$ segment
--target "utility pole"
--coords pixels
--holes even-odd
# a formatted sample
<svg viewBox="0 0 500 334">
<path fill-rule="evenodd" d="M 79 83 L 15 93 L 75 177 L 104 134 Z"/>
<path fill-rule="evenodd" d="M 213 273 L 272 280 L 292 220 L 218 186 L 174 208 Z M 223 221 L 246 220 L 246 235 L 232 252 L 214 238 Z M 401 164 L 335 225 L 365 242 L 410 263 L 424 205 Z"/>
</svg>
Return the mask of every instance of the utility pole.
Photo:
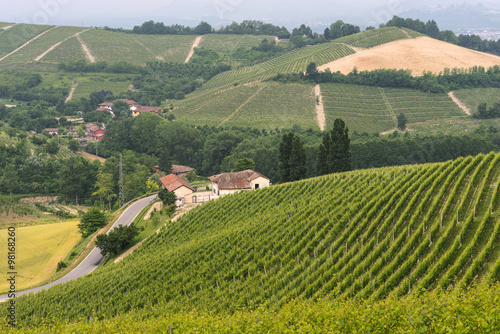
<svg viewBox="0 0 500 334">
<path fill-rule="evenodd" d="M 124 185 L 123 170 L 123 166 L 122 155 L 120 152 L 119 159 L 119 196 L 120 206 L 123 206 L 124 202 Z"/>
</svg>

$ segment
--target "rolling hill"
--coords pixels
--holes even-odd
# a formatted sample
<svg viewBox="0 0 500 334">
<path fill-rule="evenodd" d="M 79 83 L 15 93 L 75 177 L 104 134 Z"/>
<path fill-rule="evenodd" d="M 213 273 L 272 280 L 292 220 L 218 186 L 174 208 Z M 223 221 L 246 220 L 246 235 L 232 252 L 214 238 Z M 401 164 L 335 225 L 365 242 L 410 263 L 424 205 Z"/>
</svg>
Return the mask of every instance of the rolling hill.
<svg viewBox="0 0 500 334">
<path fill-rule="evenodd" d="M 413 75 L 420 75 L 425 71 L 430 71 L 437 74 L 446 68 L 450 69 L 455 68 L 468 68 L 476 66 L 482 66 L 486 68 L 500 64 L 500 57 L 468 49 L 428 37 L 423 36 L 413 39 L 400 40 L 383 44 L 366 50 L 357 50 L 356 54 L 351 55 L 335 61 L 323 65 L 318 68 L 321 71 L 328 69 L 333 72 L 340 71 L 341 73 L 348 74 L 356 67 L 358 71 L 373 70 L 382 68 L 389 69 L 406 69 L 411 70 Z"/>
<path fill-rule="evenodd" d="M 499 207 L 500 154 L 491 153 L 437 164 L 395 167 L 335 174 L 228 196 L 194 209 L 147 240 L 139 249 L 119 263 L 102 267 L 89 276 L 16 301 L 19 323 L 24 325 L 80 319 L 106 319 L 131 312 L 140 312 L 142 320 L 153 317 L 168 309 L 174 312 L 193 310 L 210 311 L 215 316 L 240 309 L 271 308 L 284 306 L 294 300 L 344 301 L 352 299 L 373 301 L 406 295 L 412 291 L 443 289 L 496 281 L 500 274 L 498 237 L 500 233 Z"/>
</svg>

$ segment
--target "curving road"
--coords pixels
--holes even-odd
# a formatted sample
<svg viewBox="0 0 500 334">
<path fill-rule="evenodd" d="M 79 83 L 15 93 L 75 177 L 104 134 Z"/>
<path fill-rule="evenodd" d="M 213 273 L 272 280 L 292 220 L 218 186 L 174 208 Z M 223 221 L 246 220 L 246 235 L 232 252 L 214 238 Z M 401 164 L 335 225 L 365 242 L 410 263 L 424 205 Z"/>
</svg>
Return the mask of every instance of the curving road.
<svg viewBox="0 0 500 334">
<path fill-rule="evenodd" d="M 65 276 L 51 283 L 45 285 L 20 292 L 15 293 L 16 297 L 26 294 L 35 293 L 44 289 L 47 289 L 55 285 L 63 283 L 83 276 L 90 273 L 98 267 L 104 258 L 97 247 L 96 246 L 78 266 Z M 138 214 L 148 205 L 156 199 L 156 195 L 154 195 L 137 201 L 128 207 L 112 226 L 107 233 L 120 225 L 127 226 L 131 224 Z M 0 295 L 0 302 L 3 302 L 8 299 L 8 295 Z"/>
</svg>

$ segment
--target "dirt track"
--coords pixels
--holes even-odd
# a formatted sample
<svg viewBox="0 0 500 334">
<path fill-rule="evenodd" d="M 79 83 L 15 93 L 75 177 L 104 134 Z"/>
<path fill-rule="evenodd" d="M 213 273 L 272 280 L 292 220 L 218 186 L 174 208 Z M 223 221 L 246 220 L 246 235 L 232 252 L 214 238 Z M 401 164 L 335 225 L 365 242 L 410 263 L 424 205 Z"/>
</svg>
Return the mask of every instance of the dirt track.
<svg viewBox="0 0 500 334">
<path fill-rule="evenodd" d="M 320 85 L 319 84 L 315 86 L 314 91 L 315 89 L 316 103 L 316 109 L 317 119 L 318 125 L 321 131 L 324 131 L 326 126 L 326 120 L 322 98 Z"/>
<path fill-rule="evenodd" d="M 345 74 L 350 73 L 355 66 L 358 71 L 379 69 L 383 68 L 392 69 L 407 69 L 411 70 L 413 75 L 421 75 L 423 71 L 430 71 L 436 73 L 442 72 L 445 68 L 469 68 L 475 66 L 483 66 L 487 68 L 496 65 L 500 65 L 500 57 L 464 48 L 452 44 L 426 37 L 419 37 L 415 39 L 406 39 L 384 44 L 370 49 L 361 50 L 354 54 L 324 65 L 319 67 L 318 70 L 323 71 L 328 68 L 333 72 L 339 71 Z"/>
<path fill-rule="evenodd" d="M 193 43 L 193 44 L 189 53 L 186 59 L 185 58 L 185 63 L 188 63 L 191 58 L 194 54 L 194 49 L 199 46 L 200 43 L 203 38 L 203 36 L 198 36 Z"/>
</svg>

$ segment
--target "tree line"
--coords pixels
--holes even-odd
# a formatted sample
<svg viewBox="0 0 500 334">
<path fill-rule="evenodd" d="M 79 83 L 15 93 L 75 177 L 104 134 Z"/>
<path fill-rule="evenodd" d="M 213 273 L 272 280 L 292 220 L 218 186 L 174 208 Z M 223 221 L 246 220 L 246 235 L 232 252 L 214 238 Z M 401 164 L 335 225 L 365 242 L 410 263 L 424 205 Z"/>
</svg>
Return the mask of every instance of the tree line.
<svg viewBox="0 0 500 334">
<path fill-rule="evenodd" d="M 403 18 L 394 15 L 393 18 L 380 26 L 393 26 L 402 28 L 402 27 L 410 29 L 440 40 L 467 48 L 479 51 L 500 54 L 500 40 L 496 41 L 490 40 L 482 40 L 480 36 L 474 34 L 470 35 L 461 34 L 457 36 L 452 30 L 440 30 L 437 23 L 433 20 L 423 22 L 417 19 Z"/>
<path fill-rule="evenodd" d="M 500 87 L 500 66 L 496 65 L 487 69 L 481 66 L 477 66 L 467 69 L 446 69 L 438 74 L 427 71 L 420 76 L 412 76 L 411 70 L 383 69 L 378 69 L 370 71 L 359 71 L 355 68 L 349 74 L 344 74 L 339 71 L 333 73 L 328 69 L 322 73 L 318 71 L 315 63 L 310 63 L 307 67 L 305 73 L 301 72 L 292 74 L 279 74 L 273 80 L 283 82 L 293 82 L 302 81 L 320 83 L 339 83 L 373 86 L 417 89 L 425 92 L 438 93 L 442 93 L 458 89 L 494 87 Z"/>
</svg>

